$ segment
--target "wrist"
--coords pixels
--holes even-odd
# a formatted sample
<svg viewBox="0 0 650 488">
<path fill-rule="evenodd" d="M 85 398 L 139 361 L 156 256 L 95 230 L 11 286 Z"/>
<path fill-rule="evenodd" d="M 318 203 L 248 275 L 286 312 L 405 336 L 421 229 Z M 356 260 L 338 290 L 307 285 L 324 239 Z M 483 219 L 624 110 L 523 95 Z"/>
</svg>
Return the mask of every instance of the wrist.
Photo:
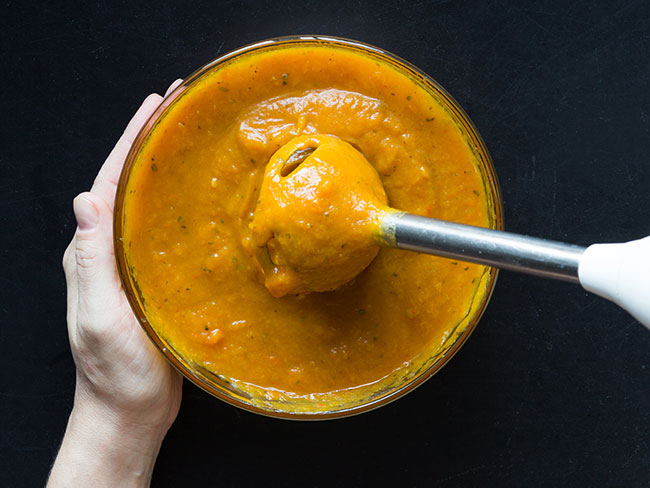
<svg viewBox="0 0 650 488">
<path fill-rule="evenodd" d="M 97 434 L 101 433 L 105 436 L 104 443 L 108 445 L 110 440 L 113 451 L 147 454 L 152 453 L 156 455 L 169 426 L 164 422 L 149 417 L 146 412 L 129 411 L 117 409 L 101 400 L 88 395 L 76 394 L 70 420 L 75 422 L 75 426 L 79 431 Z"/>
<path fill-rule="evenodd" d="M 48 486 L 109 486 L 140 487 L 149 486 L 155 460 L 167 429 L 166 425 L 151 423 L 145 423 L 135 416 L 114 410 L 96 399 L 77 390 L 74 405 L 69 420 L 62 446 L 51 474 Z"/>
<path fill-rule="evenodd" d="M 149 436 L 162 432 L 161 440 L 174 421 L 178 411 L 179 405 L 177 401 L 167 401 L 165 396 L 156 393 L 133 390 L 125 387 L 125 391 L 111 390 L 104 385 L 98 387 L 78 373 L 76 384 L 73 411 L 83 412 L 84 416 L 100 416 L 105 421 L 110 422 L 118 427 L 126 426 L 129 432 L 140 433 Z"/>
</svg>

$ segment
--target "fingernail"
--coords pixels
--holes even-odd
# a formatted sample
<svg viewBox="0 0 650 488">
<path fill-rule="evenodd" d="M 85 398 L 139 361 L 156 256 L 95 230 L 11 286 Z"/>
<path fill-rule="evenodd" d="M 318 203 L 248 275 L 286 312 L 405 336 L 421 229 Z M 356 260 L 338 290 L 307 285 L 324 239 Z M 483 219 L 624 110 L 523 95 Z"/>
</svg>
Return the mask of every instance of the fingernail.
<svg viewBox="0 0 650 488">
<path fill-rule="evenodd" d="M 99 219 L 98 211 L 92 202 L 84 196 L 80 195 L 73 200 L 73 208 L 79 230 L 84 231 L 88 231 L 93 229 L 97 226 Z"/>
</svg>

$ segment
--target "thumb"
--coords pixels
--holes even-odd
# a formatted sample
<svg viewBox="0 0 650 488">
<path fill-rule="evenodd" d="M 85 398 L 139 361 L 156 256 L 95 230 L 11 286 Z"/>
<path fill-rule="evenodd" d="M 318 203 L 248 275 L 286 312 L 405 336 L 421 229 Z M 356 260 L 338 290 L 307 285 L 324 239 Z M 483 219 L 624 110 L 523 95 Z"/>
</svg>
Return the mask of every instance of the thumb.
<svg viewBox="0 0 650 488">
<path fill-rule="evenodd" d="M 74 212 L 78 225 L 75 238 L 75 253 L 77 268 L 79 307 L 79 319 L 85 318 L 93 320 L 107 315 L 119 305 L 121 287 L 115 264 L 114 256 L 112 222 L 112 211 L 106 202 L 99 196 L 90 192 L 85 192 L 76 197 L 73 203 Z"/>
</svg>

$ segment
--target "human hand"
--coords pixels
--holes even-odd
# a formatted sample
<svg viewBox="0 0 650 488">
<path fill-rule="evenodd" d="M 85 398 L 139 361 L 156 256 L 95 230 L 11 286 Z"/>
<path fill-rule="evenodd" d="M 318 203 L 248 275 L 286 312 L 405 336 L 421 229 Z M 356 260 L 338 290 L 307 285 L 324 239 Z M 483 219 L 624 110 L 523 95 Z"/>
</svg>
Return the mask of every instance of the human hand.
<svg viewBox="0 0 650 488">
<path fill-rule="evenodd" d="M 76 196 L 73 206 L 78 228 L 62 259 L 67 285 L 67 318 L 69 339 L 76 368 L 76 386 L 74 404 L 62 446 L 52 471 L 48 486 L 66 485 L 72 481 L 75 486 L 146 486 L 150 479 L 153 465 L 163 438 L 176 416 L 180 406 L 182 379 L 150 342 L 132 311 L 122 288 L 115 264 L 113 241 L 113 207 L 118 179 L 129 150 L 138 132 L 161 102 L 163 97 L 153 94 L 147 97 L 102 167 L 90 191 Z M 182 80 L 178 80 L 167 90 L 168 95 Z"/>
</svg>

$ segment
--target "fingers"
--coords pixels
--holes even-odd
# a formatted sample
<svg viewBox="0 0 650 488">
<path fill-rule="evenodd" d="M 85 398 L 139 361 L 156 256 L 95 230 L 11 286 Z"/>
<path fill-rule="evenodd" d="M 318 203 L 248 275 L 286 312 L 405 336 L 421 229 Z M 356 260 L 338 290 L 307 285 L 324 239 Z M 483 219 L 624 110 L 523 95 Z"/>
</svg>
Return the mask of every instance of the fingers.
<svg viewBox="0 0 650 488">
<path fill-rule="evenodd" d="M 128 152 L 141 129 L 159 105 L 163 98 L 157 94 L 151 94 L 144 101 L 127 126 L 123 134 L 101 168 L 96 178 L 91 191 L 102 198 L 108 205 L 111 211 L 113 207 L 117 183 Z"/>
<path fill-rule="evenodd" d="M 91 322 L 101 329 L 101 324 L 94 324 L 103 318 L 111 316 L 111 312 L 118 308 L 122 301 L 120 281 L 117 272 L 114 258 L 112 228 L 112 211 L 104 200 L 94 193 L 87 192 L 79 195 L 73 202 L 74 213 L 78 223 L 78 227 L 74 240 L 74 254 L 76 265 L 78 307 L 77 314 L 79 323 L 86 322 Z"/>
<path fill-rule="evenodd" d="M 74 201 L 73 206 L 78 225 L 76 234 L 65 253 L 63 261 L 68 291 L 68 324 L 76 324 L 78 316 L 82 319 L 93 309 L 95 317 L 98 310 L 104 309 L 108 312 L 112 306 L 117 306 L 122 299 L 121 287 L 114 260 L 112 229 L 113 207 L 116 189 L 121 171 L 133 142 L 141 129 L 164 99 L 155 93 L 146 98 L 127 126 L 123 134 L 101 168 L 90 192 L 79 195 Z M 181 84 L 183 80 L 178 79 L 171 84 L 167 91 L 166 96 Z"/>
<path fill-rule="evenodd" d="M 170 85 L 165 94 L 164 97 L 165 98 L 171 93 L 173 92 L 175 88 L 179 86 L 183 81 L 182 79 L 177 79 Z"/>
<path fill-rule="evenodd" d="M 133 142 L 141 129 L 162 101 L 164 99 L 156 94 L 151 94 L 144 101 L 128 125 L 123 134 L 100 170 L 91 190 L 107 202 L 110 208 L 113 208 L 116 189 L 121 171 Z M 166 98 L 172 91 L 182 83 L 183 79 L 177 79 L 170 86 L 165 94 Z"/>
</svg>

